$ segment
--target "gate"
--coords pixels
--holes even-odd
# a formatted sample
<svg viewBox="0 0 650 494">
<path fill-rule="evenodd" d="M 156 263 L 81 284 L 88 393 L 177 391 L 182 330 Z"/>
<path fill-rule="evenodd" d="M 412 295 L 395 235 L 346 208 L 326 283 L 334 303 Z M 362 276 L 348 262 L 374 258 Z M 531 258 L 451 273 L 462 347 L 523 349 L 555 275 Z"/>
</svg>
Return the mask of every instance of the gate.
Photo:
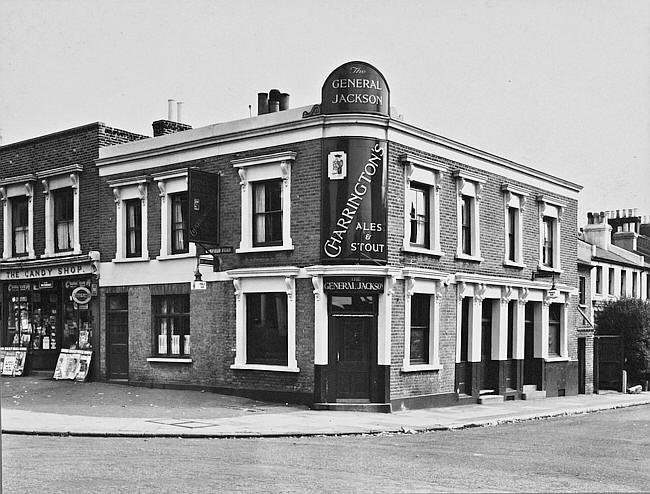
<svg viewBox="0 0 650 494">
<path fill-rule="evenodd" d="M 595 391 L 604 390 L 611 390 L 622 391 L 622 373 L 624 366 L 624 357 L 622 339 L 619 335 L 594 335 L 594 379 Z"/>
</svg>

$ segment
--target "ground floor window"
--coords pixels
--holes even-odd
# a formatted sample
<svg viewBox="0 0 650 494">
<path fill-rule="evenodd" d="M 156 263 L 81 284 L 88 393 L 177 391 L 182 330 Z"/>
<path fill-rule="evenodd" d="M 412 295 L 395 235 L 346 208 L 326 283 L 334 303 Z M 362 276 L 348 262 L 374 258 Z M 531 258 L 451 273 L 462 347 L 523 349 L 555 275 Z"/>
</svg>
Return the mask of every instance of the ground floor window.
<svg viewBox="0 0 650 494">
<path fill-rule="evenodd" d="M 550 304 L 549 309 L 549 326 L 548 349 L 549 356 L 561 356 L 561 304 Z"/>
<path fill-rule="evenodd" d="M 469 337 L 471 316 L 470 312 L 472 308 L 471 306 L 473 299 L 466 297 L 462 299 L 461 310 L 460 344 L 460 357 L 459 361 L 464 362 L 468 361 L 469 349 Z"/>
<path fill-rule="evenodd" d="M 152 312 L 154 321 L 155 353 L 160 356 L 168 356 L 173 357 L 190 355 L 190 294 L 176 294 L 174 295 L 158 295 L 152 297 Z"/>
<path fill-rule="evenodd" d="M 286 293 L 248 293 L 246 297 L 246 363 L 251 364 L 280 365 L 287 365 L 288 353 L 288 322 L 287 297 Z"/>
<path fill-rule="evenodd" d="M 411 298 L 411 321 L 410 344 L 410 365 L 429 364 L 431 305 L 431 296 L 426 294 L 414 294 Z"/>
</svg>

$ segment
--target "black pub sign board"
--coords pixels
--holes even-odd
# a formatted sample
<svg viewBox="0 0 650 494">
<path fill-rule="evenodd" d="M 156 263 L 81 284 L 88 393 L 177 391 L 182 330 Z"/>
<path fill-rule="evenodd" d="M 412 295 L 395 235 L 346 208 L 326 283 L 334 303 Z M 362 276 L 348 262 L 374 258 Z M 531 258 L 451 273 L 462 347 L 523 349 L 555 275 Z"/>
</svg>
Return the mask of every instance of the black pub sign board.
<svg viewBox="0 0 650 494">
<path fill-rule="evenodd" d="M 386 192 L 386 161 L 387 148 L 386 141 L 356 137 L 326 138 L 323 143 L 323 154 L 322 158 L 323 176 L 321 215 L 321 262 L 331 264 L 385 264 L 387 260 L 387 245 L 386 222 L 387 215 Z"/>
<path fill-rule="evenodd" d="M 202 245 L 218 245 L 219 241 L 218 235 L 219 229 L 218 225 L 219 209 L 219 175 L 190 168 L 188 172 L 188 240 Z"/>
<path fill-rule="evenodd" d="M 326 80 L 322 88 L 321 110 L 323 114 L 352 113 L 374 113 L 388 116 L 390 105 L 389 96 L 390 92 L 384 76 L 374 67 L 366 62 L 353 61 L 344 64 L 333 71 Z"/>
</svg>

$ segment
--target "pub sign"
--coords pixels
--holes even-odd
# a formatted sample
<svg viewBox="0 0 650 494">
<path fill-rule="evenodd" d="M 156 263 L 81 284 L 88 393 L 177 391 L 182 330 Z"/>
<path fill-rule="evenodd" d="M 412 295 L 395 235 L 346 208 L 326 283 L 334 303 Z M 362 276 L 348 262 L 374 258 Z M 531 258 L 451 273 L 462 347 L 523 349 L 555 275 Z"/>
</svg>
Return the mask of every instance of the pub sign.
<svg viewBox="0 0 650 494">
<path fill-rule="evenodd" d="M 219 175 L 190 168 L 188 172 L 188 233 L 189 241 L 204 245 L 218 245 L 219 187 Z"/>
<path fill-rule="evenodd" d="M 333 71 L 326 80 L 322 88 L 321 113 L 326 114 L 349 113 L 374 113 L 389 116 L 389 89 L 385 79 L 379 71 L 367 62 L 353 61 L 342 65 Z"/>
<path fill-rule="evenodd" d="M 385 141 L 366 138 L 342 137 L 324 139 L 322 161 L 324 170 L 323 177 L 323 185 L 321 245 L 321 259 L 323 263 L 354 264 L 385 264 L 387 260 L 387 246 L 386 223 L 387 212 L 386 197 L 386 159 L 387 147 Z"/>
</svg>

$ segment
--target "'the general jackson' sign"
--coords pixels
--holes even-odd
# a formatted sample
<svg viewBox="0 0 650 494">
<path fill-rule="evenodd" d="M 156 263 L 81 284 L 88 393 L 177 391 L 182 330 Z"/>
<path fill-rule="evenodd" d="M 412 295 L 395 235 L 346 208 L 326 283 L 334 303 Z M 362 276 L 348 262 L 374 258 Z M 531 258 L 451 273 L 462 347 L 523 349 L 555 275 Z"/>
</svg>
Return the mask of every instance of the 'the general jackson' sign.
<svg viewBox="0 0 650 494">
<path fill-rule="evenodd" d="M 346 63 L 334 70 L 326 80 L 322 88 L 321 112 L 325 114 L 348 113 L 376 113 L 389 116 L 389 89 L 385 79 L 381 73 L 371 65 L 364 62 L 356 61 Z"/>
<path fill-rule="evenodd" d="M 367 138 L 342 138 L 325 139 L 323 147 L 323 188 L 321 246 L 321 260 L 326 263 L 364 263 L 383 264 L 387 262 L 386 207 L 386 142 Z"/>
</svg>

